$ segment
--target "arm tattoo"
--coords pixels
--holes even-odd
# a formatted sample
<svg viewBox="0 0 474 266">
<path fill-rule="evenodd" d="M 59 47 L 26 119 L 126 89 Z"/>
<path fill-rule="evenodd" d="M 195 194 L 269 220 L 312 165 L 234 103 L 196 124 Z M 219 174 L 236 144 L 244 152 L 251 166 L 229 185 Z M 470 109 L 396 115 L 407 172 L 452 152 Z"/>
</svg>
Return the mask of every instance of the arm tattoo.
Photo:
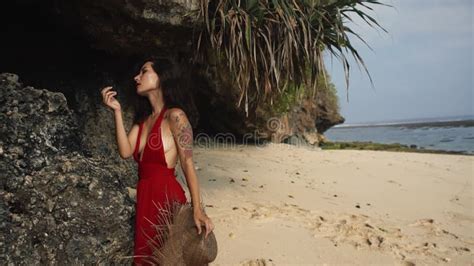
<svg viewBox="0 0 474 266">
<path fill-rule="evenodd" d="M 177 126 L 177 140 L 179 147 L 183 149 L 186 158 L 191 158 L 192 156 L 193 140 L 193 134 L 192 127 L 183 111 L 180 111 L 179 113 L 174 116 L 175 123 Z"/>
</svg>

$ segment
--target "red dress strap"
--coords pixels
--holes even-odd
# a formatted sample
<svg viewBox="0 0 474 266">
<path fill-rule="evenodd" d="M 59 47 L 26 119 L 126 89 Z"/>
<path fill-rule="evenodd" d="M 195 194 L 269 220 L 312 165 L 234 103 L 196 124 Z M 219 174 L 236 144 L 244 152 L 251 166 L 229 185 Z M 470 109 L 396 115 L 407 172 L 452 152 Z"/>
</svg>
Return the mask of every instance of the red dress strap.
<svg viewBox="0 0 474 266">
<path fill-rule="evenodd" d="M 136 144 L 133 154 L 134 158 L 137 162 L 139 161 L 138 154 L 139 146 L 140 144 L 141 134 L 143 126 L 143 122 L 139 123 L 139 129 L 137 138 L 136 143 Z"/>
<path fill-rule="evenodd" d="M 161 123 L 163 119 L 164 115 L 164 113 L 165 113 L 167 109 L 166 106 L 164 106 L 161 111 L 157 120 L 156 123 L 160 129 L 161 125 Z"/>
<path fill-rule="evenodd" d="M 144 149 L 143 149 L 142 153 L 145 153 L 145 149 L 146 151 L 148 144 L 149 146 L 150 133 L 151 135 L 158 125 L 158 129 L 160 129 L 162 120 L 165 112 L 167 108 L 164 106 L 160 112 L 159 116 L 158 117 L 153 124 L 148 137 L 147 137 Z M 139 130 L 137 138 L 137 140 L 134 152 L 134 156 L 135 160 L 139 163 L 141 162 L 141 153 L 139 156 L 138 152 L 140 144 L 141 135 L 143 126 L 144 125 L 144 121 L 139 124 Z M 160 132 L 158 140 L 161 142 L 161 136 L 161 132 Z M 159 144 L 161 147 L 161 143 Z"/>
</svg>

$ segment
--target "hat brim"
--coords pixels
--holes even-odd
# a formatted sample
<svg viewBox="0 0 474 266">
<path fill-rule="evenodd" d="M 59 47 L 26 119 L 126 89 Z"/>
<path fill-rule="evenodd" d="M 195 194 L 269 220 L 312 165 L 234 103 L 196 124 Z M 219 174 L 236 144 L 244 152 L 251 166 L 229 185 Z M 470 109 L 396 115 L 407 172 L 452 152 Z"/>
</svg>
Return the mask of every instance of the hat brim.
<svg viewBox="0 0 474 266">
<path fill-rule="evenodd" d="M 216 259 L 218 250 L 216 238 L 212 230 L 205 238 L 206 227 L 204 225 L 199 235 L 194 220 L 193 206 L 189 203 L 182 204 L 178 202 L 173 202 L 167 207 L 169 214 L 164 221 L 165 223 L 164 228 L 156 227 L 157 232 L 160 237 L 158 245 L 151 243 L 153 252 L 151 260 L 160 265 L 206 265 Z M 201 209 L 205 214 L 203 206 L 201 202 Z"/>
</svg>

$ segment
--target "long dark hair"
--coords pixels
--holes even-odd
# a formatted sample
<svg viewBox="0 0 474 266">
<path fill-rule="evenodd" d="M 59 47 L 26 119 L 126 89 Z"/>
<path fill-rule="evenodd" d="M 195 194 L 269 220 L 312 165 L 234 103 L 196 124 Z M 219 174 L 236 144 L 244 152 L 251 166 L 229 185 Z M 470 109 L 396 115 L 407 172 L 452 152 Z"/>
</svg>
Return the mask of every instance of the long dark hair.
<svg viewBox="0 0 474 266">
<path fill-rule="evenodd" d="M 169 58 L 163 57 L 148 56 L 141 60 L 139 60 L 139 65 L 135 68 L 139 70 L 144 63 L 151 62 L 151 66 L 155 72 L 159 75 L 160 83 L 159 85 L 162 90 L 164 103 L 166 108 L 170 108 L 177 107 L 183 109 L 188 116 L 196 109 L 194 103 L 190 86 L 190 73 L 184 69 L 185 64 L 180 65 L 174 60 Z M 146 97 L 135 94 L 136 97 L 133 123 L 141 123 L 148 116 L 152 113 L 152 108 L 150 102 Z"/>
</svg>

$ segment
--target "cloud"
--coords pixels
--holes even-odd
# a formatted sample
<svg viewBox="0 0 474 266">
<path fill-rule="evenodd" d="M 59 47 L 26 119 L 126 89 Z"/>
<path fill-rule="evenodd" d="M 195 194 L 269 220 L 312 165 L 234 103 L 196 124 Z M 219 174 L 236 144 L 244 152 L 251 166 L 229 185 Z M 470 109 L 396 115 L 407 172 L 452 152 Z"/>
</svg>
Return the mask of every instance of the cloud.
<svg viewBox="0 0 474 266">
<path fill-rule="evenodd" d="M 474 43 L 473 28 L 474 0 L 396 0 L 388 1 L 380 0 L 384 3 L 394 6 L 395 8 L 373 5 L 374 11 L 367 10 L 389 33 L 374 29 L 358 18 L 354 18 L 357 24 L 346 24 L 359 34 L 375 51 L 370 51 L 364 44 L 355 38 L 350 39 L 366 63 L 377 89 L 372 90 L 370 83 L 364 72 L 354 71 L 357 67 L 349 54 L 349 60 L 351 65 L 350 88 L 350 103 L 345 102 L 346 94 L 342 65 L 336 60 L 331 64 L 330 57 L 326 55 L 325 60 L 338 90 L 342 112 L 348 122 L 410 118 L 422 116 L 438 116 L 472 114 L 472 74 L 474 57 L 472 49 Z M 423 99 L 422 105 L 418 99 Z"/>
<path fill-rule="evenodd" d="M 364 38 L 372 48 L 389 46 L 395 43 L 413 40 L 413 38 L 423 38 L 431 36 L 437 36 L 444 44 L 448 46 L 453 44 L 457 47 L 469 46 L 473 44 L 473 17 L 472 12 L 474 3 L 470 0 L 423 0 L 411 1 L 393 0 L 391 1 L 381 1 L 394 7 L 389 7 L 378 5 L 372 5 L 373 11 L 368 10 L 364 8 L 364 10 L 378 21 L 389 33 L 386 33 L 381 30 L 372 28 L 357 15 L 350 16 L 354 19 L 355 24 L 348 22 L 348 26 L 352 28 Z M 358 47 L 366 46 L 354 38 L 354 43 L 358 43 Z"/>
</svg>

